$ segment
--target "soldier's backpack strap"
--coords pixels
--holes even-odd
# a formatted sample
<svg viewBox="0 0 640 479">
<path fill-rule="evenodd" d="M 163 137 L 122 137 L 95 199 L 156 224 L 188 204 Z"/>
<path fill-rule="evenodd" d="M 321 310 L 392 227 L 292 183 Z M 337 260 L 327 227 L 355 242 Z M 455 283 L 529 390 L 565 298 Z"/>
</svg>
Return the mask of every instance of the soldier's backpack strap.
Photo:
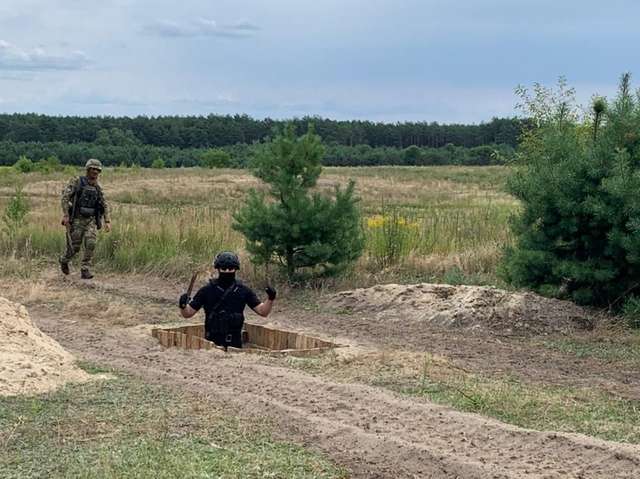
<svg viewBox="0 0 640 479">
<path fill-rule="evenodd" d="M 221 297 L 211 310 L 207 318 L 212 322 L 215 315 L 220 307 L 224 302 L 224 301 L 230 294 L 238 289 L 238 286 L 235 281 L 223 292 Z M 224 346 L 224 350 L 227 351 L 228 346 L 232 341 L 231 335 L 229 331 L 228 317 L 224 315 L 222 323 L 224 339 L 225 341 Z"/>
<path fill-rule="evenodd" d="M 98 201 L 104 212 L 104 197 L 103 192 L 101 187 L 97 182 L 95 186 L 98 196 Z"/>
<path fill-rule="evenodd" d="M 236 290 L 237 289 L 237 285 L 235 281 L 223 292 L 223 293 L 219 300 L 218 301 L 211 310 L 211 314 L 213 314 L 217 312 L 217 311 L 231 292 Z"/>
<path fill-rule="evenodd" d="M 88 181 L 86 177 L 87 176 L 79 176 L 76 185 L 75 193 L 77 194 L 78 193 L 87 185 Z"/>
<path fill-rule="evenodd" d="M 75 218 L 77 201 L 78 200 L 78 196 L 87 183 L 87 179 L 83 176 L 79 176 L 76 181 L 72 195 L 73 199 L 70 214 L 71 219 Z"/>
<path fill-rule="evenodd" d="M 86 186 L 88 182 L 86 177 L 84 176 L 79 176 L 75 183 L 74 189 L 73 192 L 74 197 L 76 197 L 81 193 L 82 189 Z"/>
</svg>

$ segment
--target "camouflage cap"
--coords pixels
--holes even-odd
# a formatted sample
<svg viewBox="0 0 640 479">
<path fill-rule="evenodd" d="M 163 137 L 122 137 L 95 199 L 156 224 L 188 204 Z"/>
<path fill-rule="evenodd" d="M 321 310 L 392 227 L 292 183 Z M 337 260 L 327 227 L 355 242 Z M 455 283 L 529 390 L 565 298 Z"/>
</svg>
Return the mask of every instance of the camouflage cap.
<svg viewBox="0 0 640 479">
<path fill-rule="evenodd" d="M 85 169 L 94 168 L 98 170 L 98 171 L 102 171 L 102 165 L 100 161 L 96 159 L 89 159 L 86 163 L 85 167 L 87 168 Z"/>
</svg>

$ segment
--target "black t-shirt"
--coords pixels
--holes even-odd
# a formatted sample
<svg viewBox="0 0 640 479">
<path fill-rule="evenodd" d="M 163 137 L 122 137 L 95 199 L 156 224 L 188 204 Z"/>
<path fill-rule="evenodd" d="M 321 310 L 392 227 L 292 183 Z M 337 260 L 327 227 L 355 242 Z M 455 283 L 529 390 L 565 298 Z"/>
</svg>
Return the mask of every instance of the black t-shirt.
<svg viewBox="0 0 640 479">
<path fill-rule="evenodd" d="M 234 288 L 226 297 L 218 309 L 224 309 L 229 312 L 233 313 L 242 314 L 246 305 L 253 309 L 261 303 L 254 291 L 237 280 Z M 210 280 L 208 284 L 200 289 L 189 304 L 196 311 L 204 306 L 205 314 L 208 317 L 211 311 L 217 304 L 224 293 L 225 289 L 219 285 L 217 280 Z"/>
</svg>

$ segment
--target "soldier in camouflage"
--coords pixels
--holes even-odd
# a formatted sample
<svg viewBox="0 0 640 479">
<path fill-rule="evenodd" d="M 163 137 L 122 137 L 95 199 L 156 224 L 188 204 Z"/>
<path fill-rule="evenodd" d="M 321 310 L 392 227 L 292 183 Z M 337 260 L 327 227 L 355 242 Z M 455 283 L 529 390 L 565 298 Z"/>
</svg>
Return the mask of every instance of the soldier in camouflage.
<svg viewBox="0 0 640 479">
<path fill-rule="evenodd" d="M 96 243 L 97 230 L 101 228 L 103 220 L 106 232 L 110 232 L 111 227 L 109 209 L 103 193 L 98 181 L 98 177 L 102 169 L 101 161 L 94 159 L 89 159 L 86 164 L 86 176 L 71 179 L 63 191 L 61 204 L 63 212 L 62 224 L 66 229 L 66 252 L 59 258 L 61 270 L 65 275 L 69 275 L 69 262 L 80 250 L 82 244 L 84 243 L 84 252 L 81 265 L 81 278 L 90 280 L 93 276 L 90 269 Z"/>
</svg>

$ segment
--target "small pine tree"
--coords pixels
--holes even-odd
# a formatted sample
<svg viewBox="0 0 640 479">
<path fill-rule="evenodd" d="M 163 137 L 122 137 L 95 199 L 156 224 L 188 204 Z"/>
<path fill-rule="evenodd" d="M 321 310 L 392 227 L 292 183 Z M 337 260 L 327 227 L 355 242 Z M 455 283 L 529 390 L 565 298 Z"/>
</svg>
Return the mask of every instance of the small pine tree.
<svg viewBox="0 0 640 479">
<path fill-rule="evenodd" d="M 25 196 L 21 185 L 17 185 L 13 196 L 6 205 L 2 216 L 2 220 L 10 238 L 13 238 L 20 227 L 24 225 L 26 217 L 30 210 L 29 202 Z"/>
<path fill-rule="evenodd" d="M 291 280 L 301 267 L 322 273 L 339 271 L 362 255 L 364 240 L 360 214 L 354 194 L 355 184 L 352 180 L 345 190 L 336 186 L 333 199 L 318 192 L 311 193 L 310 189 L 315 186 L 322 169 L 320 164 L 324 151 L 320 138 L 310 125 L 307 133 L 301 137 L 296 136 L 294 126 L 290 124 L 270 142 L 259 151 L 253 164 L 254 174 L 269 185 L 268 195 L 272 199 L 268 202 L 265 195 L 252 190 L 245 205 L 235 216 L 234 228 L 245 236 L 248 250 L 257 264 L 266 264 L 276 259 Z"/>
<path fill-rule="evenodd" d="M 561 82 L 559 91 L 554 92 L 537 85 L 534 97 L 529 97 L 524 89 L 519 90 L 535 127 L 524 134 L 520 146 L 520 163 L 509 183 L 510 192 L 523 203 L 521 214 L 512 222 L 516 238 L 515 245 L 507 250 L 502 269 L 505 279 L 518 286 L 526 286 L 546 294 L 571 297 L 577 303 L 621 307 L 626 296 L 640 289 L 640 140 L 640 105 L 630 91 L 630 77 L 626 73 L 622 78 L 617 98 L 610 104 L 601 98 L 595 98 L 590 117 L 581 120 L 572 100 L 573 91 Z"/>
</svg>

